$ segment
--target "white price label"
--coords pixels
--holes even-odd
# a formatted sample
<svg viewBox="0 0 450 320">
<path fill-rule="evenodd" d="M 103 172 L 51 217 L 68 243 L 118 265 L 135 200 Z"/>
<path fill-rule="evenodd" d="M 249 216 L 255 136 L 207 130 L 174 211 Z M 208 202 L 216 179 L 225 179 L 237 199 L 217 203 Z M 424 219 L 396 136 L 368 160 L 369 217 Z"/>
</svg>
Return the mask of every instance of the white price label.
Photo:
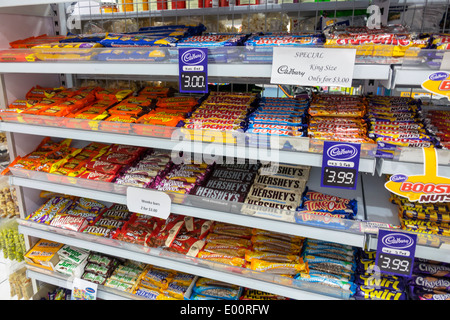
<svg viewBox="0 0 450 320">
<path fill-rule="evenodd" d="M 168 218 L 171 212 L 171 200 L 168 194 L 164 193 L 164 192 L 141 188 L 129 187 L 127 189 L 127 206 L 130 211 L 138 213 L 152 216 L 164 219 Z"/>
<path fill-rule="evenodd" d="M 351 87 L 353 78 L 354 68 L 356 53 L 356 49 L 320 48 L 288 48 L 273 48 L 273 60 L 271 74 L 271 83 L 276 84 L 282 84 L 312 86 L 330 86 Z"/>
</svg>

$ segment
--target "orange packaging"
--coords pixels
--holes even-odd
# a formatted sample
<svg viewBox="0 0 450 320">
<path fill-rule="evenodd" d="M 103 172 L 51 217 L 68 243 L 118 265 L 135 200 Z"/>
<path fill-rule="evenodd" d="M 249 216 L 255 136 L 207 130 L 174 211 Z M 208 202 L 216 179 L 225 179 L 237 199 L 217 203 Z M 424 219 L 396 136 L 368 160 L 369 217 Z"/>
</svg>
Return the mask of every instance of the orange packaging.
<svg viewBox="0 0 450 320">
<path fill-rule="evenodd" d="M 148 114 L 141 117 L 137 120 L 137 123 L 144 124 L 152 125 L 165 126 L 175 127 L 180 121 L 184 120 L 184 117 L 176 117 L 160 115 L 148 115 Z"/>
<path fill-rule="evenodd" d="M 115 99 L 119 101 L 121 101 L 133 93 L 133 90 L 112 89 L 102 89 L 95 92 L 95 95 L 98 100 L 102 100 L 107 99 L 111 100 Z"/>
<path fill-rule="evenodd" d="M 170 90 L 171 89 L 163 87 L 147 86 L 148 87 L 144 87 L 139 93 L 141 95 L 149 96 L 153 98 L 166 97 L 168 97 Z"/>
<path fill-rule="evenodd" d="M 128 116 L 137 117 L 142 114 L 145 110 L 146 108 L 142 106 L 134 104 L 122 103 L 122 102 L 109 109 L 108 111 L 111 115 L 122 116 Z M 116 120 L 111 120 L 114 121 Z"/>
<path fill-rule="evenodd" d="M 172 107 L 193 107 L 197 105 L 198 103 L 197 99 L 193 97 L 189 97 L 181 96 L 179 97 L 175 97 L 161 98 L 157 100 L 156 106 L 165 108 Z"/>
<path fill-rule="evenodd" d="M 54 88 L 47 87 L 47 88 L 38 85 L 32 88 L 27 92 L 25 97 L 28 99 L 34 99 L 38 98 L 40 99 L 51 98 L 59 92 L 65 89 L 64 87 Z"/>
</svg>

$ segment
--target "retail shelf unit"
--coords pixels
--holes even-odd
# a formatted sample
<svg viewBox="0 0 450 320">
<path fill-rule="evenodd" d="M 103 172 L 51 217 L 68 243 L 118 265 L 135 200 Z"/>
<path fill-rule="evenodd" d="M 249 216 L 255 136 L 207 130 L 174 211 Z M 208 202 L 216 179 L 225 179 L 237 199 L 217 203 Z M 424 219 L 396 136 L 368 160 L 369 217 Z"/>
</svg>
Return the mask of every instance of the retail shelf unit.
<svg viewBox="0 0 450 320">
<path fill-rule="evenodd" d="M 284 285 L 260 275 L 253 275 L 243 272 L 231 272 L 218 266 L 206 266 L 200 261 L 167 255 L 159 250 L 137 247 L 130 244 L 90 237 L 46 226 L 30 223 L 23 218 L 39 206 L 38 190 L 45 190 L 92 198 L 100 201 L 126 204 L 126 194 L 113 192 L 82 184 L 58 182 L 34 176 L 12 175 L 9 182 L 20 188 L 21 212 L 20 231 L 29 237 L 43 238 L 130 259 L 187 272 L 278 294 L 296 299 L 346 299 L 337 292 L 319 287 L 307 287 L 292 285 Z M 284 221 L 244 215 L 216 209 L 172 203 L 172 211 L 176 213 L 313 238 L 331 241 L 368 249 L 376 249 L 377 229 L 398 224 L 395 207 L 388 202 L 389 194 L 383 187 L 383 175 L 400 172 L 409 174 L 419 172 L 424 161 L 418 155 L 405 161 L 401 158 L 394 160 L 362 158 L 360 164 L 360 174 L 357 191 L 341 191 L 335 195 L 356 198 L 361 207 L 358 208 L 361 219 L 368 222 L 355 222 L 351 231 L 331 227 L 308 224 L 298 224 Z M 177 81 L 178 69 L 177 64 L 111 63 L 90 62 L 80 63 L 56 62 L 37 62 L 33 63 L 0 63 L 0 74 L 75 74 L 94 79 L 98 77 L 124 77 L 170 81 Z M 263 12 L 297 12 L 297 16 L 317 17 L 320 10 L 348 10 L 353 11 L 367 8 L 369 1 L 332 1 L 334 2 L 264 4 L 252 6 L 245 6 L 149 11 L 145 13 L 80 14 L 80 22 L 101 21 L 124 18 L 174 18 L 199 15 L 203 17 L 225 15 L 242 15 Z M 90 131 L 3 121 L 0 125 L 0 130 L 9 132 L 12 157 L 29 152 L 45 136 L 68 138 L 81 141 L 93 141 L 134 145 L 170 150 L 180 143 L 165 139 L 95 131 Z M 210 64 L 209 75 L 212 81 L 244 83 L 270 83 L 271 64 Z M 427 70 L 408 69 L 389 65 L 356 64 L 354 74 L 354 80 L 378 80 L 387 84 L 410 86 L 420 85 L 417 81 Z M 321 191 L 318 184 L 322 157 L 320 153 L 278 150 L 281 162 L 309 165 L 313 167 L 310 186 Z M 418 257 L 446 262 L 450 262 L 450 246 L 436 236 L 429 243 L 419 244 L 416 251 Z M 227 146 L 218 155 L 240 155 L 253 160 L 270 160 L 270 155 L 253 156 L 249 147 Z M 53 274 L 43 274 L 34 270 L 29 270 L 29 276 L 37 280 L 69 287 L 68 281 Z M 419 1 L 390 1 L 400 12 L 412 6 L 421 6 Z M 439 172 L 448 176 L 450 169 L 448 153 L 444 153 L 440 160 Z M 19 10 L 21 6 L 30 5 L 30 1 L 3 1 L 0 8 L 14 6 Z M 8 102 L 5 92 L 4 77 L 0 77 L 4 99 L 0 102 L 5 106 Z M 128 298 L 104 291 L 104 297 L 113 299 Z M 46 5 L 57 2 L 61 5 L 64 1 L 33 1 L 33 4 Z M 426 1 L 443 5 L 448 9 L 448 1 Z M 195 150 L 205 151 L 200 144 Z"/>
</svg>

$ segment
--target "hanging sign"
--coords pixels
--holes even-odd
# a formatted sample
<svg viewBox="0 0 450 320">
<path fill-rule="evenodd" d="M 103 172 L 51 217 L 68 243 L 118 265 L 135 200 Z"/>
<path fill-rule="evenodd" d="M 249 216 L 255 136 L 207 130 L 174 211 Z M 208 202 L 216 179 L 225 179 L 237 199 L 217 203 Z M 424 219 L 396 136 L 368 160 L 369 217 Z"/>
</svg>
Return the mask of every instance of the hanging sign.
<svg viewBox="0 0 450 320">
<path fill-rule="evenodd" d="M 445 71 L 438 71 L 440 72 L 435 72 L 429 75 L 427 79 L 423 81 L 421 85 L 423 89 L 434 94 L 440 95 L 445 97 L 450 100 L 450 73 Z"/>
<path fill-rule="evenodd" d="M 208 93 L 208 48 L 179 48 L 178 55 L 179 59 L 179 91 L 185 93 Z"/>
<path fill-rule="evenodd" d="M 349 189 L 356 189 L 360 156 L 360 144 L 348 143 L 329 141 L 324 141 L 322 164 L 322 168 L 321 187 L 325 187 Z"/>
<path fill-rule="evenodd" d="M 394 275 L 407 276 L 411 277 L 413 266 L 417 239 L 417 235 L 408 233 L 404 233 L 396 231 L 379 229 L 375 265 L 379 268 L 379 272 Z"/>
<path fill-rule="evenodd" d="M 433 148 L 423 148 L 424 158 L 424 174 L 408 176 L 404 174 L 395 174 L 391 176 L 389 181 L 385 183 L 385 188 L 391 192 L 407 199 L 412 202 L 426 203 L 445 202 L 450 202 L 450 178 L 438 176 L 438 171 L 437 150 Z"/>
<path fill-rule="evenodd" d="M 291 47 L 273 47 L 273 58 L 270 83 L 275 84 L 281 84 L 307 86 L 329 86 L 352 87 L 353 76 L 356 53 L 356 49 L 324 48 L 311 48 L 301 47 L 297 48 Z"/>
</svg>

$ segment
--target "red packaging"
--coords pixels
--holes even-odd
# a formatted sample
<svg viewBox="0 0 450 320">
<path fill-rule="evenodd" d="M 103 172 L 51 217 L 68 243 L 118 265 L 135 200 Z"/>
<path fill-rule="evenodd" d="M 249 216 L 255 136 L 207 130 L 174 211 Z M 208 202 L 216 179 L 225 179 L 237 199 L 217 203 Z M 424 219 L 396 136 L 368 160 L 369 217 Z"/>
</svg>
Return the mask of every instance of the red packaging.
<svg viewBox="0 0 450 320">
<path fill-rule="evenodd" d="M 108 162 L 124 165 L 126 165 L 130 164 L 134 161 L 136 160 L 137 156 L 123 153 L 113 152 L 109 152 L 106 154 L 104 154 L 98 158 L 98 160 Z"/>
<path fill-rule="evenodd" d="M 94 180 L 100 181 L 111 182 L 115 179 L 115 176 L 114 175 L 110 175 L 94 171 L 87 170 L 77 176 L 79 178 Z"/>
<path fill-rule="evenodd" d="M 127 145 L 113 144 L 110 149 L 110 152 L 113 153 L 121 153 L 130 155 L 137 156 L 141 154 L 147 149 L 144 147 L 133 146 Z"/>
</svg>

